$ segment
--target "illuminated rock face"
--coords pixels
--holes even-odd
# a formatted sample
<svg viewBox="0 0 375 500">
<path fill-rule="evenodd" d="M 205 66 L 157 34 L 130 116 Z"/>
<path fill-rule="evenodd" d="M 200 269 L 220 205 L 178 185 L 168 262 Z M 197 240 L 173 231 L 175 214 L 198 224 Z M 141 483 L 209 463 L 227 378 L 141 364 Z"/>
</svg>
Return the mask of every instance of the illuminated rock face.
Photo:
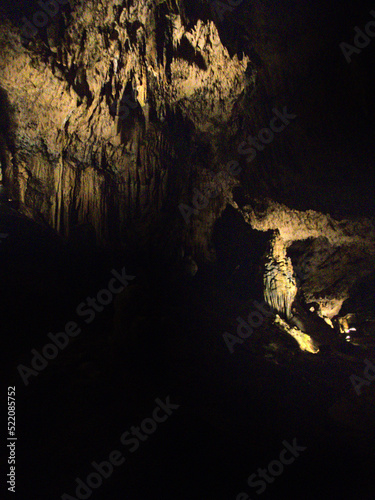
<svg viewBox="0 0 375 500">
<path fill-rule="evenodd" d="M 207 142 L 214 146 L 216 132 L 233 116 L 233 109 L 245 87 L 248 57 L 231 56 L 221 42 L 213 21 L 197 21 L 188 29 L 182 18 L 182 13 L 165 2 L 142 0 L 128 3 L 127 7 L 118 5 L 111 0 L 88 0 L 75 7 L 63 31 L 61 40 L 49 37 L 46 44 L 37 37 L 27 47 L 21 44 L 19 31 L 5 22 L 0 28 L 0 84 L 5 96 L 3 107 L 9 115 L 12 127 L 8 137 L 2 138 L 2 156 L 7 162 L 5 173 L 14 198 L 19 200 L 24 211 L 35 217 L 40 217 L 62 234 L 69 235 L 72 226 L 91 223 L 100 242 L 123 241 L 138 234 L 141 242 L 162 226 L 173 233 L 183 220 L 171 221 L 167 213 L 175 215 L 179 201 L 191 174 L 193 146 L 199 144 L 201 135 L 208 134 Z"/>
<path fill-rule="evenodd" d="M 277 230 L 270 242 L 270 249 L 266 255 L 264 269 L 264 297 L 267 303 L 278 313 L 289 319 L 291 316 L 291 307 L 298 291 L 291 259 L 287 256 L 285 243 L 282 239 Z"/>
<path fill-rule="evenodd" d="M 289 316 L 297 285 L 308 303 L 317 302 L 323 315 L 330 318 L 337 314 L 356 280 L 375 269 L 375 230 L 364 201 L 359 212 L 366 217 L 332 216 L 338 205 L 352 208 L 365 199 L 361 192 L 371 185 L 371 161 L 364 179 L 358 179 L 358 160 L 345 147 L 351 140 L 362 157 L 373 158 L 354 134 L 356 129 L 362 141 L 359 116 L 374 100 L 356 76 L 354 65 L 331 64 L 337 52 L 337 34 L 342 32 L 341 20 L 319 14 L 315 4 L 304 3 L 297 12 L 271 0 L 243 2 L 219 20 L 203 0 L 136 0 L 130 1 L 88 0 L 59 16 L 28 45 L 21 43 L 19 30 L 2 16 L 0 20 L 0 158 L 6 183 L 25 214 L 42 220 L 62 234 L 80 240 L 87 234 L 101 243 L 157 249 L 167 259 L 182 246 L 186 250 L 185 273 L 193 275 L 201 261 L 214 259 L 211 238 L 215 224 L 230 202 L 254 231 L 279 231 L 279 237 L 272 240 L 263 280 L 268 303 L 285 318 Z M 180 202 L 193 206 L 194 189 L 204 193 L 213 172 L 218 194 L 186 224 L 178 209 Z M 276 133 L 269 144 L 266 129 L 275 117 L 273 109 L 286 109 L 296 117 L 281 133 Z M 231 199 L 235 185 L 244 186 L 249 204 L 241 208 Z M 309 263 L 310 274 L 298 283 L 292 275 L 300 263 Z M 244 144 L 259 136 L 268 141 L 254 143 L 249 157 L 244 156 Z M 227 164 L 238 162 L 240 174 L 232 175 L 224 171 Z M 352 200 L 352 178 L 362 185 Z M 297 242 L 305 243 L 296 257 L 291 254 Z M 340 127 L 344 122 L 352 125 L 343 137 Z M 347 115 L 334 118 L 345 102 Z M 347 186 L 337 193 L 343 180 Z"/>
<path fill-rule="evenodd" d="M 265 210 L 259 208 L 257 203 L 240 207 L 233 203 L 243 216 L 244 220 L 254 229 L 265 232 L 272 231 L 273 236 L 270 240 L 270 249 L 265 260 L 264 287 L 265 298 L 275 311 L 287 318 L 290 313 L 290 306 L 296 295 L 297 285 L 306 303 L 317 303 L 319 307 L 319 314 L 328 321 L 338 314 L 345 300 L 349 298 L 351 289 L 358 280 L 371 274 L 375 265 L 375 227 L 371 218 L 334 220 L 330 215 L 310 210 L 306 211 L 294 210 L 268 199 Z"/>
<path fill-rule="evenodd" d="M 277 315 L 276 316 L 274 323 L 281 331 L 290 335 L 295 339 L 299 346 L 302 351 L 306 351 L 315 354 L 317 354 L 319 351 L 318 343 L 307 334 L 295 327 L 292 328 L 288 323 L 284 321 Z"/>
</svg>

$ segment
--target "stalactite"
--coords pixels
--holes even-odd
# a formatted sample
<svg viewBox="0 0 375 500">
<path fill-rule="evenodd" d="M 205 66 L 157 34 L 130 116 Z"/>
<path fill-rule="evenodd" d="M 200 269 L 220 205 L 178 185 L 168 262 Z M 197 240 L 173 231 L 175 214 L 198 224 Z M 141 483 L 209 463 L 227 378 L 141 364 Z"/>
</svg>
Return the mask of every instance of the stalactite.
<svg viewBox="0 0 375 500">
<path fill-rule="evenodd" d="M 280 236 L 278 231 L 276 231 L 270 241 L 270 247 L 265 258 L 264 269 L 264 297 L 267 303 L 277 312 L 287 319 L 291 318 L 291 310 L 292 304 L 297 293 L 297 287 L 291 260 L 286 254 L 286 245 Z"/>
<path fill-rule="evenodd" d="M 179 2 L 171 11 L 167 4 L 160 10 L 156 2 L 144 0 L 114 10 L 112 0 L 102 0 L 99 11 L 96 0 L 87 0 L 75 5 L 70 15 L 70 21 L 60 38 L 52 41 L 53 50 L 45 55 L 43 45 L 31 44 L 26 50 L 16 29 L 12 35 L 0 28 L 1 59 L 0 87 L 6 90 L 9 109 L 13 109 L 15 157 L 8 180 L 13 196 L 19 200 L 25 213 L 42 218 L 64 236 L 69 236 L 75 224 L 91 224 L 96 230 L 98 243 L 104 244 L 143 232 L 142 238 L 151 237 L 164 224 L 164 241 L 178 233 L 182 240 L 190 238 L 191 246 L 206 254 L 215 220 L 225 206 L 225 196 L 213 205 L 215 214 L 205 211 L 187 228 L 177 209 L 194 165 L 192 146 L 203 141 L 217 151 L 218 130 L 234 119 L 238 112 L 236 105 L 247 85 L 246 71 L 250 61 L 247 55 L 239 58 L 221 43 L 217 27 L 211 20 L 184 19 L 184 2 Z M 112 109 L 119 111 L 119 100 L 130 95 L 132 90 L 137 92 L 122 117 Z M 218 168 L 223 160 L 212 154 L 212 163 Z M 189 187 L 199 187 L 201 171 Z M 177 50 L 182 42 L 187 51 Z M 117 221 L 110 220 L 113 213 Z"/>
</svg>

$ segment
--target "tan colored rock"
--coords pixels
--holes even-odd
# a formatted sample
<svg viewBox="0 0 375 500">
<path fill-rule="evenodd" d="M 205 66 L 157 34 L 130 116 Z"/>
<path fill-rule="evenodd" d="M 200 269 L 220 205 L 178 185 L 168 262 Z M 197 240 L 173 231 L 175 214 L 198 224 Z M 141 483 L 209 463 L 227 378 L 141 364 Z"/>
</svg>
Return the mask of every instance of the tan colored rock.
<svg viewBox="0 0 375 500">
<path fill-rule="evenodd" d="M 274 323 L 283 333 L 286 333 L 293 337 L 297 342 L 301 350 L 316 354 L 319 352 L 319 348 L 316 342 L 307 334 L 303 332 L 296 327 L 292 327 L 278 315 L 277 314 Z"/>
<path fill-rule="evenodd" d="M 160 207 L 172 205 L 175 211 L 191 167 L 184 151 L 177 153 L 171 137 L 150 120 L 151 106 L 160 119 L 167 108 L 194 126 L 197 137 L 202 131 L 215 131 L 217 124 L 224 124 L 231 116 L 234 105 L 244 89 L 247 58 L 230 57 L 226 48 L 221 43 L 214 23 L 199 21 L 188 29 L 182 21 L 181 15 L 173 13 L 165 17 L 165 32 L 156 32 L 159 5 L 152 0 L 141 0 L 130 4 L 128 8 L 109 0 L 88 0 L 74 5 L 69 22 L 59 43 L 51 39 L 52 52 L 37 37 L 27 49 L 21 44 L 19 31 L 4 20 L 0 21 L 0 86 L 6 93 L 13 115 L 15 156 L 11 157 L 9 144 L 3 151 L 9 162 L 6 169 L 7 180 L 14 198 L 20 200 L 24 212 L 31 210 L 58 231 L 68 236 L 71 223 L 91 223 L 95 229 L 100 243 L 116 239 L 124 240 L 138 225 L 141 216 L 143 232 L 148 233 L 161 222 Z M 111 107 L 132 90 L 138 92 L 137 100 L 125 121 L 111 113 Z M 118 222 L 116 230 L 110 233 L 106 230 L 115 216 Z M 178 50 L 181 44 L 188 48 L 193 58 Z M 176 169 L 186 171 L 180 176 L 173 175 Z"/>
<path fill-rule="evenodd" d="M 287 248 L 284 242 L 276 230 L 270 242 L 270 248 L 265 258 L 264 271 L 264 296 L 266 301 L 273 309 L 287 318 L 290 318 L 292 304 L 298 291 L 291 260 L 286 253 Z"/>
</svg>

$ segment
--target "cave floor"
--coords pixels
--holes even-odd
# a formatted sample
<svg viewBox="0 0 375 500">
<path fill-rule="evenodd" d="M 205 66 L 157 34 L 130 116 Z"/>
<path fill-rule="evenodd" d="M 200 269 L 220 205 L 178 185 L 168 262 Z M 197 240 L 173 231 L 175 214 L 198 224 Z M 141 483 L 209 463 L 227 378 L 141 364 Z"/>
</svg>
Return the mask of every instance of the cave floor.
<svg viewBox="0 0 375 500">
<path fill-rule="evenodd" d="M 203 272 L 186 284 L 171 282 L 167 279 L 155 280 L 152 288 L 154 325 L 136 359 L 124 358 L 113 350 L 108 340 L 113 322 L 113 306 L 109 306 L 36 377 L 30 377 L 28 387 L 24 385 L 17 371 L 20 362 L 30 367 L 31 349 L 41 350 L 47 340 L 46 333 L 61 331 L 66 322 L 75 319 L 75 307 L 89 294 L 100 290 L 108 280 L 110 270 L 124 265 L 119 257 L 96 251 L 83 255 L 63 244 L 40 226 L 16 215 L 15 211 L 3 209 L 1 230 L 10 234 L 0 247 L 2 289 L 1 314 L 4 336 L 7 340 L 6 385 L 16 385 L 17 423 L 17 499 L 54 499 L 66 493 L 75 498 L 76 478 L 84 480 L 92 471 L 91 462 L 107 460 L 112 450 L 121 450 L 126 460 L 91 496 L 98 499 L 236 499 L 241 491 L 256 499 L 256 489 L 247 485 L 247 477 L 279 458 L 285 441 L 307 448 L 266 488 L 261 497 L 273 499 L 287 494 L 302 499 L 354 498 L 364 500 L 375 497 L 374 416 L 375 388 L 370 384 L 360 397 L 355 394 L 350 379 L 352 373 L 361 376 L 365 367 L 363 360 L 351 361 L 330 350 L 315 355 L 301 352 L 292 339 L 279 333 L 267 321 L 230 354 L 223 340 L 223 332 L 235 333 L 236 317 L 252 310 L 252 298 L 239 297 L 234 288 L 211 280 Z M 123 433 L 152 415 L 156 398 L 167 398 L 179 406 L 133 454 L 119 441 Z M 369 348 L 361 354 L 375 361 L 374 348 Z"/>
</svg>

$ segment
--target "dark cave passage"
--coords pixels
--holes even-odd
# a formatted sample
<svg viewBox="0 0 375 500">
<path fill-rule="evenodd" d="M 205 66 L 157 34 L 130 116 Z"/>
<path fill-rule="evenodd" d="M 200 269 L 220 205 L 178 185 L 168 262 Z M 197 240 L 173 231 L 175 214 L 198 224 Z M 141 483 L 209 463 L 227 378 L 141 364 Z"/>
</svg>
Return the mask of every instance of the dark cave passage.
<svg viewBox="0 0 375 500">
<path fill-rule="evenodd" d="M 130 456 L 128 462 L 98 493 L 100 498 L 120 499 L 125 491 L 129 498 L 139 499 L 151 495 L 176 495 L 180 498 L 231 498 L 246 488 L 246 478 L 259 467 L 278 457 L 284 440 L 307 448 L 289 473 L 277 483 L 277 494 L 302 494 L 307 498 L 331 498 L 345 475 L 345 488 L 350 493 L 370 491 L 372 480 L 372 436 L 367 428 L 363 434 L 335 426 L 329 416 L 338 393 L 344 393 L 353 370 L 361 370 L 361 361 L 354 365 L 328 351 L 318 358 L 301 353 L 297 345 L 273 329 L 268 321 L 231 354 L 221 338 L 224 331 L 236 333 L 236 316 L 246 317 L 255 307 L 237 289 L 221 279 L 207 281 L 197 275 L 197 280 L 177 289 L 166 275 L 162 281 L 135 281 L 129 289 L 136 293 L 136 302 L 127 309 L 127 331 L 136 332 L 141 345 L 134 346 L 129 356 L 112 351 L 107 336 L 111 327 L 112 305 L 70 345 L 36 377 L 30 377 L 30 386 L 18 389 L 19 433 L 24 443 L 19 454 L 19 467 L 28 465 L 23 484 L 38 488 L 40 498 L 47 498 L 72 488 L 75 477 L 87 477 L 91 460 L 104 461 L 110 450 L 119 448 L 121 434 L 150 413 L 152 400 L 167 393 L 180 408 L 167 424 L 136 454 Z M 64 321 L 76 319 L 74 308 L 86 294 L 93 296 L 104 286 L 109 267 L 106 259 L 95 260 L 96 278 L 102 269 L 102 278 L 87 288 L 89 273 L 82 279 L 89 266 L 73 262 L 63 248 L 49 237 L 44 237 L 46 248 L 55 247 L 53 262 L 48 264 L 41 256 L 40 233 L 37 227 L 29 229 L 30 238 L 26 257 L 9 241 L 6 255 L 1 258 L 12 266 L 1 281 L 8 287 L 15 278 L 13 269 L 23 270 L 25 300 L 19 294 L 23 317 L 13 318 L 2 296 L 2 321 L 13 334 L 13 353 L 8 360 L 10 369 L 15 361 L 30 364 L 30 348 L 42 349 L 47 331 L 63 331 Z M 54 283 L 54 296 L 47 297 L 39 283 L 47 278 Z M 49 429 L 52 418 L 54 432 L 41 440 L 36 428 Z M 39 449 L 39 458 L 31 466 L 27 449 Z M 32 247 L 38 241 L 38 260 L 32 260 Z M 264 498 L 276 498 L 270 484 Z M 350 411 L 350 401 L 344 401 L 342 411 Z M 53 461 L 44 459 L 49 453 L 53 449 Z M 64 280 L 61 275 L 69 269 L 69 278 Z M 331 450 L 322 452 L 328 440 Z M 44 286 L 51 292 L 51 285 L 45 281 Z M 366 405 L 361 413 L 368 418 Z M 23 345 L 21 357 L 17 346 Z M 25 410 L 30 406 L 36 411 Z"/>
</svg>

